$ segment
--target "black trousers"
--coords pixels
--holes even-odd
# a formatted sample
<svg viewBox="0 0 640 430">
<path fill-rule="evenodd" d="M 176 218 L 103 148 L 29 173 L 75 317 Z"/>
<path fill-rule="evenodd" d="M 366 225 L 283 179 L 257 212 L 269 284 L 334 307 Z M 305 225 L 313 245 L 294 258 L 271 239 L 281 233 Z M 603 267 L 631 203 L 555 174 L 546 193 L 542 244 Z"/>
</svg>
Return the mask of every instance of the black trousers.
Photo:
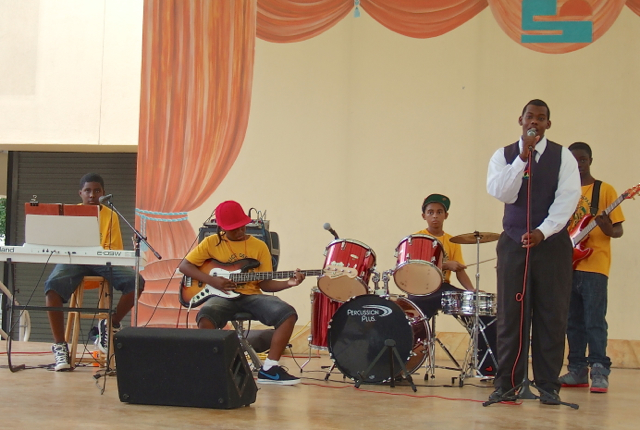
<svg viewBox="0 0 640 430">
<path fill-rule="evenodd" d="M 534 380 L 537 386 L 547 391 L 560 390 L 558 379 L 563 363 L 566 330 L 572 279 L 572 245 L 567 231 L 563 230 L 549 240 L 545 240 L 530 250 L 528 283 L 531 321 L 531 351 Z M 494 384 L 497 388 L 509 389 L 523 382 L 525 366 L 529 358 L 524 356 L 525 342 L 529 341 L 529 327 L 523 327 L 524 317 L 523 309 L 527 309 L 527 304 L 520 299 L 523 291 L 526 251 L 520 242 L 516 242 L 503 232 L 497 246 L 497 290 L 498 294 L 497 343 L 499 365 Z"/>
</svg>

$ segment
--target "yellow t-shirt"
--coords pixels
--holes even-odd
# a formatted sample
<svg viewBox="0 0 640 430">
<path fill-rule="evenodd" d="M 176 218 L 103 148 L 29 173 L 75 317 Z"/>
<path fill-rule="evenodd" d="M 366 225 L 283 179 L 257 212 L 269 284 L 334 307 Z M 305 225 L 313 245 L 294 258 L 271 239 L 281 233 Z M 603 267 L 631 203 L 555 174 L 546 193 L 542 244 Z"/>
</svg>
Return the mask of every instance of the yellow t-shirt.
<svg viewBox="0 0 640 430">
<path fill-rule="evenodd" d="M 446 256 L 443 260 L 443 262 L 448 261 L 456 261 L 463 265 L 465 265 L 460 245 L 449 241 L 452 237 L 449 233 L 444 232 L 443 236 L 438 237 L 430 233 L 427 228 L 419 231 L 414 234 L 419 234 L 428 235 L 436 238 L 442 243 Z M 450 283 L 451 271 L 443 270 L 444 282 Z"/>
<path fill-rule="evenodd" d="M 228 241 L 223 234 L 221 243 L 217 234 L 207 237 L 194 249 L 185 257 L 187 261 L 197 266 L 201 266 L 205 261 L 213 258 L 222 263 L 232 263 L 245 258 L 250 258 L 258 260 L 260 264 L 257 268 L 248 270 L 248 272 L 273 272 L 271 256 L 266 243 L 252 236 L 243 241 Z M 239 285 L 235 291 L 246 295 L 257 294 L 261 294 L 262 292 L 259 286 L 259 281 L 253 281 L 245 284 Z"/>
<path fill-rule="evenodd" d="M 99 219 L 100 237 L 101 246 L 105 249 L 118 250 L 124 250 L 118 216 L 115 212 L 104 206 L 100 205 Z"/>
<path fill-rule="evenodd" d="M 611 257 L 610 237 L 604 234 L 600 228 L 596 226 L 582 243 L 583 247 L 594 249 L 591 256 L 579 262 L 575 270 L 598 273 L 609 276 Z M 590 209 L 594 184 L 581 186 L 581 197 L 576 210 L 571 219 L 569 230 L 571 231 L 584 216 L 590 213 Z M 600 190 L 600 196 L 598 204 L 598 212 L 599 214 L 614 202 L 619 197 L 612 185 L 602 182 Z M 625 220 L 620 205 L 609 214 L 611 220 L 614 224 Z"/>
</svg>

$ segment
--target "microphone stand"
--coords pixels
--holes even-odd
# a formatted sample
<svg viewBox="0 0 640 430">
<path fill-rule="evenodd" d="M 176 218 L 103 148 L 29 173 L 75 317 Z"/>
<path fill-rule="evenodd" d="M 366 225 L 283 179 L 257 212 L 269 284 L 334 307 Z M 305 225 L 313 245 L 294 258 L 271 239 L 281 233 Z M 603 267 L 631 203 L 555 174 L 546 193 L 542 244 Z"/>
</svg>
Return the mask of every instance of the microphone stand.
<svg viewBox="0 0 640 430">
<path fill-rule="evenodd" d="M 122 215 L 109 198 L 100 203 L 108 207 L 112 210 L 127 224 L 134 234 L 135 238 L 134 244 L 135 258 L 135 281 L 134 304 L 134 313 L 132 326 L 137 327 L 139 286 L 140 268 L 140 242 L 144 242 L 149 249 L 159 261 L 162 257 L 149 243 L 146 237 L 141 234 L 135 227 L 131 225 L 127 219 Z"/>
</svg>

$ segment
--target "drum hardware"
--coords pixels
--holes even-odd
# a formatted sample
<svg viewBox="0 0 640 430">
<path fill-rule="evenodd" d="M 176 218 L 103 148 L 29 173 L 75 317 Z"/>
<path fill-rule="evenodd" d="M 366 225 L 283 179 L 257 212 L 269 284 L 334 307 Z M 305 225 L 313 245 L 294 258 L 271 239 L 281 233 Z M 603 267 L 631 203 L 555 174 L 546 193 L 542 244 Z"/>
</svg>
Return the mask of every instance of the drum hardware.
<svg viewBox="0 0 640 430">
<path fill-rule="evenodd" d="M 379 295 L 384 295 L 380 293 L 381 289 L 379 285 L 381 278 L 380 273 L 376 271 L 373 271 L 373 275 L 371 280 L 374 286 L 374 294 Z"/>
<path fill-rule="evenodd" d="M 485 378 L 478 370 L 478 338 L 480 323 L 480 307 L 477 302 L 480 295 L 480 275 L 479 271 L 480 259 L 480 244 L 495 241 L 500 238 L 500 234 L 495 233 L 474 231 L 473 233 L 459 235 L 451 238 L 450 242 L 461 244 L 476 244 L 477 252 L 476 277 L 476 283 L 475 294 L 473 298 L 476 302 L 473 307 L 474 311 L 472 328 L 470 332 L 470 343 L 467 352 L 473 351 L 470 358 L 469 353 L 465 354 L 465 359 L 463 363 L 463 369 L 460 374 L 459 385 L 462 387 L 466 378 Z"/>
<path fill-rule="evenodd" d="M 491 343 L 487 337 L 486 332 L 491 325 L 495 324 L 497 320 L 495 318 L 487 324 L 481 320 L 479 322 L 479 331 L 486 345 L 486 349 L 481 357 L 478 358 L 479 363 L 479 368 L 482 368 L 484 363 L 488 361 L 497 371 L 498 365 L 497 359 L 491 347 Z M 456 318 L 460 323 L 469 333 L 471 335 L 473 324 L 473 320 L 472 316 L 462 315 L 456 315 Z M 467 360 L 467 355 L 471 353 L 470 347 L 468 348 L 465 355 L 465 360 Z M 483 378 L 487 380 L 493 377 L 483 376 Z"/>
<path fill-rule="evenodd" d="M 321 350 L 328 350 L 327 334 L 329 322 L 338 308 L 342 305 L 342 303 L 334 301 L 323 294 L 317 287 L 313 287 L 310 292 L 311 310 L 310 333 L 308 337 L 309 349 L 308 358 L 303 364 L 299 366 L 301 373 L 307 364 L 311 361 L 312 355 L 311 353 L 312 349 Z"/>
<path fill-rule="evenodd" d="M 382 288 L 376 290 L 374 293 L 379 296 L 384 296 L 388 297 L 389 295 L 389 283 L 393 270 L 387 270 L 382 273 L 382 280 L 383 284 Z"/>
<path fill-rule="evenodd" d="M 431 335 L 428 342 L 428 351 L 429 363 L 426 368 L 424 379 L 425 381 L 429 379 L 429 374 L 431 374 L 431 379 L 435 379 L 435 368 L 457 371 L 462 371 L 462 368 L 458 362 L 448 349 L 440 340 L 436 335 L 436 319 L 437 313 L 431 317 Z M 435 363 L 435 349 L 436 343 L 440 346 L 447 355 L 451 361 L 455 364 L 455 368 L 437 365 Z"/>
<path fill-rule="evenodd" d="M 394 369 L 394 359 L 397 360 L 402 370 L 402 375 L 410 384 L 413 392 L 417 392 L 417 388 L 413 382 L 411 375 L 407 371 L 407 369 L 396 347 L 396 341 L 393 339 L 385 339 L 384 346 L 380 351 L 369 367 L 363 372 L 358 372 L 355 384 L 355 388 L 359 388 L 361 384 L 369 376 L 371 371 L 381 358 L 383 354 L 388 353 L 389 357 L 389 379 L 391 387 L 395 387 L 395 377 L 396 373 Z"/>
</svg>

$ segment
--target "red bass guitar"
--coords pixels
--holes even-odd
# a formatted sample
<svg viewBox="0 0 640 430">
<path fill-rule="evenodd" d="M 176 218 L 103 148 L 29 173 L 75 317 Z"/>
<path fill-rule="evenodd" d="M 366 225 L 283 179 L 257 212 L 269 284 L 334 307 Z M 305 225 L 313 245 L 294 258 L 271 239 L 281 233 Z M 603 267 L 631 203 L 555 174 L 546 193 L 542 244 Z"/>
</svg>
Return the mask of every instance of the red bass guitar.
<svg viewBox="0 0 640 430">
<path fill-rule="evenodd" d="M 579 261 L 585 259 L 591 255 L 593 251 L 591 248 L 587 248 L 582 242 L 587 238 L 589 233 L 597 226 L 594 215 L 586 214 L 579 222 L 570 233 L 574 248 L 573 251 L 573 268 L 575 269 Z M 633 198 L 640 190 L 640 183 L 621 194 L 610 206 L 606 208 L 604 212 L 608 215 L 625 200 Z"/>
</svg>

